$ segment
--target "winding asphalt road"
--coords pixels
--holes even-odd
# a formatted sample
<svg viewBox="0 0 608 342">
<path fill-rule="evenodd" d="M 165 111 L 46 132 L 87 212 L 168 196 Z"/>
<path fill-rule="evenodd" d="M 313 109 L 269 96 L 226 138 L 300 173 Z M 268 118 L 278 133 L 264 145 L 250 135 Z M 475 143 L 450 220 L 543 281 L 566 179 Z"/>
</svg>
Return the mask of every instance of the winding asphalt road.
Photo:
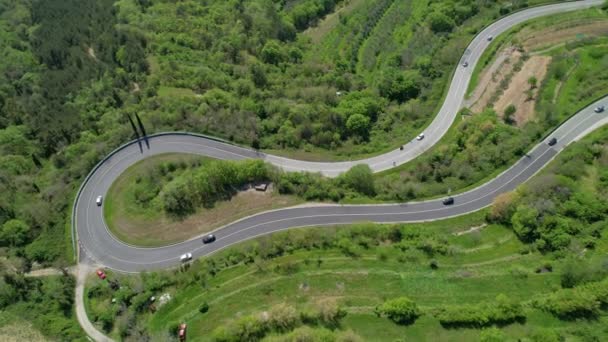
<svg viewBox="0 0 608 342">
<path fill-rule="evenodd" d="M 348 224 L 363 221 L 383 223 L 424 221 L 441 219 L 473 212 L 489 205 L 498 194 L 512 190 L 530 178 L 547 164 L 567 145 L 608 122 L 608 115 L 593 113 L 593 107 L 608 103 L 608 97 L 594 103 L 571 118 L 510 168 L 482 186 L 455 196 L 455 204 L 446 207 L 438 200 L 401 204 L 379 205 L 330 205 L 290 208 L 266 212 L 239 220 L 215 231 L 217 242 L 203 246 L 198 238 L 162 248 L 140 248 L 124 244 L 110 234 L 105 224 L 102 210 L 94 204 L 96 196 L 106 194 L 113 181 L 131 165 L 152 155 L 170 152 L 189 153 L 224 159 L 261 158 L 288 171 L 314 171 L 333 177 L 357 164 L 366 163 L 376 172 L 410 161 L 437 143 L 450 127 L 463 103 L 472 72 L 480 57 L 489 44 L 488 36 L 497 36 L 515 25 L 536 17 L 601 5 L 605 0 L 586 0 L 528 9 L 499 20 L 482 31 L 469 45 L 454 73 L 450 87 L 441 109 L 425 132 L 426 138 L 421 141 L 412 141 L 405 144 L 403 151 L 397 149 L 372 158 L 351 162 L 325 163 L 299 161 L 265 154 L 228 144 L 215 139 L 186 133 L 172 133 L 158 134 L 148 138 L 147 142 L 133 141 L 118 148 L 98 164 L 87 177 L 78 192 L 73 210 L 72 223 L 74 239 L 78 244 L 79 267 L 76 291 L 76 309 L 79 322 L 88 335 L 98 341 L 112 341 L 93 326 L 87 316 L 84 303 L 84 286 L 86 275 L 91 273 L 90 264 L 98 264 L 123 272 L 137 272 L 171 267 L 179 264 L 179 255 L 191 251 L 195 257 L 207 255 L 239 242 L 262 235 L 295 227 Z M 554 136 L 558 143 L 551 147 L 546 142 Z M 461 66 L 464 61 L 468 61 L 469 67 Z"/>
<path fill-rule="evenodd" d="M 455 205 L 444 206 L 440 200 L 411 203 L 380 205 L 325 205 L 310 207 L 298 207 L 275 210 L 248 217 L 223 227 L 215 232 L 217 242 L 204 246 L 198 238 L 166 247 L 154 248 L 140 248 L 124 244 L 109 233 L 104 221 L 103 212 L 95 203 L 95 198 L 100 194 L 105 194 L 115 179 L 133 163 L 151 155 L 171 152 L 194 153 L 224 159 L 241 159 L 252 157 L 232 151 L 218 148 L 218 143 L 194 136 L 173 134 L 149 137 L 150 148 L 142 154 L 136 144 L 125 147 L 101 165 L 83 188 L 76 211 L 78 234 L 81 247 L 96 263 L 122 272 L 134 272 L 171 267 L 177 265 L 181 254 L 191 251 L 195 257 L 209 254 L 231 245 L 257 236 L 295 227 L 342 224 L 366 221 L 382 223 L 427 221 L 446 218 L 472 212 L 488 206 L 498 194 L 512 190 L 535 174 L 567 145 L 597 127 L 608 122 L 608 113 L 596 114 L 592 108 L 608 101 L 608 96 L 578 113 L 547 138 L 557 137 L 558 142 L 553 147 L 542 141 L 510 168 L 490 181 L 475 189 L 455 196 Z"/>
<path fill-rule="evenodd" d="M 148 137 L 147 144 L 134 141 L 120 147 L 97 165 L 84 182 L 75 201 L 73 216 L 79 247 L 80 260 L 92 259 L 95 263 L 123 272 L 138 272 L 171 267 L 179 264 L 179 255 L 191 251 L 195 257 L 207 255 L 233 244 L 265 234 L 295 227 L 342 224 L 366 221 L 382 223 L 423 221 L 440 219 L 469 213 L 490 205 L 494 197 L 501 193 L 512 190 L 537 172 L 568 144 L 593 128 L 606 123 L 607 115 L 594 113 L 592 108 L 605 99 L 583 110 L 557 129 L 551 136 L 558 138 L 558 143 L 550 148 L 544 141 L 533 148 L 531 152 L 502 174 L 478 188 L 456 196 L 454 205 L 445 206 L 438 200 L 413 203 L 384 205 L 328 205 L 290 208 L 261 213 L 230 224 L 216 231 L 217 241 L 209 245 L 202 245 L 199 238 L 161 248 L 140 248 L 124 244 L 111 235 L 105 224 L 101 208 L 96 206 L 95 199 L 98 195 L 105 195 L 115 179 L 130 166 L 152 155 L 171 152 L 198 154 L 215 158 L 236 160 L 250 158 L 261 158 L 286 170 L 299 170 L 319 172 L 331 177 L 340 174 L 356 164 L 366 163 L 375 171 L 382 171 L 411 160 L 433 146 L 448 130 L 462 105 L 472 72 L 481 55 L 488 45 L 487 36 L 496 36 L 517 24 L 539 16 L 580 9 L 602 4 L 604 0 L 587 0 L 533 8 L 514 14 L 498 21 L 484 29 L 470 44 L 461 60 L 469 63 L 468 67 L 458 66 L 441 110 L 425 132 L 426 138 L 421 141 L 412 141 L 406 144 L 403 152 L 398 149 L 372 158 L 350 162 L 326 163 L 301 161 L 268 155 L 205 137 L 186 133 L 165 133 Z"/>
</svg>

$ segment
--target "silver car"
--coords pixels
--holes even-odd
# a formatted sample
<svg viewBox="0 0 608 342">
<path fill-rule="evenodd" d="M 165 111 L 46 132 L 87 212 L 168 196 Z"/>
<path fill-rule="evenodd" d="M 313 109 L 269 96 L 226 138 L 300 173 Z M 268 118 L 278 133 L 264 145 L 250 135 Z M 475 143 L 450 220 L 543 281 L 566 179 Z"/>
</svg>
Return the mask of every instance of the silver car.
<svg viewBox="0 0 608 342">
<path fill-rule="evenodd" d="M 180 261 L 182 262 L 186 262 L 191 260 L 192 259 L 192 255 L 189 251 L 188 253 L 182 254 L 180 257 Z"/>
</svg>

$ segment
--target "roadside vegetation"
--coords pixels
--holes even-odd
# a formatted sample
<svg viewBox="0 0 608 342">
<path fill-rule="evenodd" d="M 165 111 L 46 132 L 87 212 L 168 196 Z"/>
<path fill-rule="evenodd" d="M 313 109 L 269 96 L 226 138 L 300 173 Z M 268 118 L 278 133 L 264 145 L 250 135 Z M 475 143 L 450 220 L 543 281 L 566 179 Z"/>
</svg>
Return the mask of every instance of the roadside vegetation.
<svg viewBox="0 0 608 342">
<path fill-rule="evenodd" d="M 139 246 L 157 246 L 170 244 L 188 239 L 257 212 L 298 204 L 302 202 L 298 197 L 287 195 L 280 195 L 271 184 L 265 191 L 255 191 L 254 186 L 261 184 L 268 184 L 273 172 L 272 167 L 260 161 L 232 162 L 216 160 L 185 154 L 166 154 L 148 158 L 132 166 L 113 183 L 105 199 L 104 208 L 105 220 L 111 232 L 122 241 Z"/>
<path fill-rule="evenodd" d="M 49 340 L 41 333 L 33 328 L 32 324 L 10 313 L 2 312 L 0 315 L 0 340 L 8 342 L 31 341 L 47 342 Z"/>
<path fill-rule="evenodd" d="M 134 136 L 128 119 L 139 114 L 149 133 L 162 130 L 187 130 L 223 136 L 255 147 L 270 148 L 292 147 L 304 151 L 310 146 L 328 149 L 352 146 L 363 149 L 352 153 L 375 153 L 393 143 L 373 131 L 399 133 L 407 122 L 414 135 L 420 126 L 404 114 L 396 116 L 404 125 L 392 124 L 391 113 L 406 113 L 399 108 L 410 103 L 429 103 L 428 107 L 410 111 L 430 119 L 441 96 L 425 96 L 426 91 L 443 92 L 457 49 L 482 25 L 492 20 L 507 1 L 481 4 L 459 1 L 424 7 L 412 1 L 411 16 L 403 17 L 402 48 L 416 53 L 420 44 L 416 30 L 427 32 L 424 42 L 433 46 L 415 69 L 414 55 L 394 65 L 380 53 L 382 61 L 390 64 L 393 71 L 382 74 L 397 79 L 380 79 L 380 63 L 360 78 L 347 62 L 352 53 L 337 61 L 315 49 L 329 49 L 331 30 L 321 38 L 325 43 L 311 44 L 306 28 L 323 24 L 323 18 L 342 6 L 351 6 L 334 28 L 343 32 L 346 28 L 367 33 L 351 43 L 373 50 L 374 44 L 365 42 L 370 38 L 376 42 L 400 25 L 394 14 L 403 4 L 384 1 L 321 1 L 273 2 L 262 0 L 251 0 L 234 7 L 231 2 L 213 2 L 207 10 L 194 0 L 176 4 L 160 1 L 59 1 L 0 0 L 0 35 L 4 53 L 0 67 L 0 225 L 17 219 L 21 238 L 0 243 L 11 251 L 11 258 L 22 259 L 26 265 L 36 262 L 49 265 L 58 260 L 69 261 L 73 258 L 69 217 L 76 190 L 87 172 L 107 153 Z M 379 94 L 381 84 L 398 84 L 399 93 Z M 360 22 L 368 6 L 377 8 L 373 22 Z M 411 91 L 411 75 L 418 74 L 425 88 Z M 432 19 L 447 17 L 447 26 L 432 26 Z M 356 60 L 370 67 L 369 56 Z M 388 143 L 384 147 L 374 146 L 371 140 Z M 433 73 L 425 74 L 426 67 L 433 67 Z M 384 23 L 384 13 L 393 21 Z M 439 58 L 446 51 L 451 53 L 448 57 Z"/>
<path fill-rule="evenodd" d="M 376 153 L 414 137 L 434 115 L 450 76 L 470 36 L 503 13 L 547 1 L 401 1 L 271 1 L 267 0 L 198 2 L 193 0 L 176 3 L 163 1 L 103 0 L 0 0 L 0 38 L 3 53 L 0 65 L 0 255 L 17 266 L 17 276 L 28 271 L 34 265 L 63 265 L 73 261 L 70 220 L 71 206 L 79 184 L 96 163 L 111 150 L 135 136 L 128 119 L 140 115 L 148 133 L 171 130 L 185 130 L 216 135 L 256 148 L 289 150 L 285 153 L 311 158 L 342 159 Z M 18 290 L 33 291 L 6 303 L 6 310 L 31 303 L 26 316 L 41 332 L 60 339 L 76 339 L 67 310 L 55 322 L 44 309 L 53 307 L 36 292 L 46 281 L 28 281 Z M 311 28 L 342 6 L 351 6 L 329 31 L 313 39 Z M 66 325 L 65 329 L 47 324 L 47 320 Z M 340 45 L 338 58 L 331 53 Z M 379 41 L 391 48 L 379 49 Z"/>
<path fill-rule="evenodd" d="M 13 338 L 21 336 L 27 340 L 35 340 L 34 335 L 41 333 L 50 339 L 66 339 L 72 341 L 86 341 L 84 333 L 77 322 L 73 306 L 74 298 L 75 279 L 71 275 L 40 277 L 25 277 L 23 271 L 25 265 L 12 264 L 3 259 L 0 263 L 2 269 L 0 276 L 0 337 L 10 333 L 15 335 L 8 337 Z M 30 339 L 24 337 L 31 334 Z"/>
<path fill-rule="evenodd" d="M 488 340 L 492 337 L 502 340 L 558 341 L 564 339 L 602 340 L 607 338 L 608 270 L 606 266 L 608 211 L 608 128 L 603 128 L 570 146 L 536 177 L 513 192 L 499 197 L 491 208 L 453 219 L 419 224 L 379 225 L 364 223 L 351 226 L 296 229 L 244 242 L 175 270 L 127 276 L 109 272 L 106 282 L 96 278 L 87 285 L 87 304 L 90 317 L 114 338 L 127 339 L 144 333 L 153 338 L 168 340 L 175 338 L 177 324 L 188 323 L 188 339 L 199 341 L 236 341 L 241 340 L 290 341 L 304 338 L 336 340 L 391 340 L 399 338 L 422 340 Z M 111 289 L 107 280 L 123 285 L 117 292 Z"/>
<path fill-rule="evenodd" d="M 302 200 L 359 203 L 407 201 L 443 196 L 451 192 L 463 191 L 490 179 L 513 163 L 551 130 L 596 98 L 608 93 L 608 79 L 603 71 L 608 65 L 608 40 L 601 32 L 608 32 L 608 13 L 594 9 L 571 14 L 541 18 L 513 29 L 491 49 L 510 54 L 505 57 L 496 56 L 495 62 L 483 56 L 489 66 L 482 73 L 481 83 L 469 103 L 471 109 L 463 109 L 454 125 L 436 146 L 412 162 L 375 175 L 365 165 L 359 165 L 335 180 L 303 172 L 286 173 L 280 172 L 268 165 L 264 169 L 264 180 L 273 182 L 276 193 L 283 195 L 293 195 Z M 160 193 L 158 201 L 168 214 L 188 217 L 196 209 L 207 206 L 196 197 L 208 196 L 213 200 L 230 198 L 230 194 L 222 190 L 223 198 L 218 197 L 214 189 L 226 189 L 225 183 L 210 188 L 194 185 L 193 177 L 187 174 L 170 182 Z M 502 71 L 498 73 L 491 71 L 496 66 Z M 238 182 L 231 185 L 230 189 L 240 186 Z M 580 30 L 587 33 L 575 35 Z M 241 164 L 237 169 L 247 169 Z M 548 38 L 539 40 L 538 35 Z"/>
<path fill-rule="evenodd" d="M 251 0 L 236 6 L 229 2 L 216 2 L 203 5 L 195 1 L 184 1 L 177 5 L 159 1 L 139 3 L 124 0 L 117 2 L 119 20 L 125 27 L 148 33 L 148 59 L 151 69 L 140 105 L 143 119 L 155 130 L 175 128 L 214 134 L 239 143 L 279 153 L 314 159 L 350 158 L 381 152 L 411 138 L 432 119 L 454 68 L 470 38 L 481 28 L 499 15 L 542 1 L 497 2 L 445 1 L 441 2 L 376 0 L 372 1 L 289 1 L 274 3 L 264 0 Z M 316 25 L 323 26 L 325 15 L 343 7 L 348 9 L 328 31 L 307 30 Z M 170 93 L 179 96 L 161 96 Z"/>
</svg>

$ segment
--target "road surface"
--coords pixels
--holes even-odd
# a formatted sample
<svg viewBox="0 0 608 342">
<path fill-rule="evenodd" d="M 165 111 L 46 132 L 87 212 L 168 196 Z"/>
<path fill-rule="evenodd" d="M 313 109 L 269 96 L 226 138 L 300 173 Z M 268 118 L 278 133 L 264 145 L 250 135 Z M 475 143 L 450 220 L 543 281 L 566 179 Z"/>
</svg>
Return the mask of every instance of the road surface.
<svg viewBox="0 0 608 342">
<path fill-rule="evenodd" d="M 544 140 L 507 170 L 488 182 L 470 191 L 454 196 L 455 204 L 444 207 L 441 199 L 421 202 L 378 205 L 325 205 L 279 209 L 258 214 L 234 222 L 215 231 L 217 242 L 204 246 L 198 238 L 169 246 L 156 248 L 141 248 L 128 245 L 115 238 L 106 227 L 102 208 L 96 205 L 95 200 L 98 195 L 106 194 L 112 183 L 119 175 L 136 162 L 151 155 L 175 152 L 199 154 L 222 159 L 241 159 L 250 157 L 227 149 L 219 148 L 216 142 L 194 136 L 168 134 L 149 138 L 150 149 L 142 154 L 135 144 L 119 151 L 99 167 L 84 187 L 76 207 L 78 238 L 81 248 L 98 264 L 123 272 L 136 272 L 171 267 L 179 264 L 179 255 L 191 251 L 195 257 L 206 255 L 236 243 L 258 236 L 295 227 L 346 224 L 364 221 L 383 223 L 428 221 L 446 218 L 473 212 L 490 205 L 497 195 L 512 190 L 535 174 L 566 146 L 591 129 L 608 121 L 608 113 L 594 113 L 593 108 L 608 101 L 608 96 L 578 113 L 547 138 L 557 138 L 557 144 L 550 146 Z"/>
</svg>

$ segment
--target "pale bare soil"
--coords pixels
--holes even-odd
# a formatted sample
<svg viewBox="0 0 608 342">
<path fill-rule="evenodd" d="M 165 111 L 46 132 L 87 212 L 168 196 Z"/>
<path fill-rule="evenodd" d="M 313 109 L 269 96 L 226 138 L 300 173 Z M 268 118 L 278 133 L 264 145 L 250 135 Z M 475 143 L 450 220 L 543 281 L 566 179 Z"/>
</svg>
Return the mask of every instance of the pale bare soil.
<svg viewBox="0 0 608 342">
<path fill-rule="evenodd" d="M 524 62 L 519 71 L 514 70 L 515 65 L 523 58 L 523 53 L 512 47 L 503 50 L 495 60 L 481 75 L 479 84 L 468 102 L 472 103 L 471 110 L 477 114 L 488 107 L 492 107 L 502 119 L 507 107 L 512 104 L 516 107 L 514 119 L 516 126 L 521 126 L 534 118 L 534 111 L 535 97 L 539 88 L 532 88 L 527 81 L 532 77 L 537 78 L 537 86 L 541 83 L 547 72 L 547 68 L 551 61 L 551 56 L 532 56 Z M 502 89 L 502 83 L 508 83 L 507 89 Z"/>
<path fill-rule="evenodd" d="M 44 268 L 42 269 L 34 270 L 29 272 L 24 275 L 27 277 L 36 277 L 55 276 L 62 275 L 63 273 L 60 269 L 56 268 Z M 68 267 L 68 272 L 73 274 L 75 273 L 75 269 L 74 267 L 70 267 L 69 269 Z"/>
<path fill-rule="evenodd" d="M 479 231 L 486 227 L 488 225 L 486 224 L 485 223 L 478 226 L 475 226 L 463 231 L 455 232 L 454 231 L 453 235 L 458 236 L 464 235 Z"/>
<path fill-rule="evenodd" d="M 502 118 L 506 108 L 512 104 L 517 108 L 514 117 L 515 124 L 520 127 L 527 122 L 534 119 L 534 105 L 538 89 L 532 89 L 528 82 L 531 77 L 535 77 L 539 86 L 547 73 L 547 68 L 551 61 L 551 57 L 537 54 L 533 55 L 523 63 L 521 70 L 517 72 L 513 70 L 515 65 L 522 57 L 522 51 L 537 51 L 557 46 L 573 40 L 598 36 L 604 36 L 608 34 L 608 21 L 604 20 L 589 22 L 581 20 L 575 20 L 541 29 L 530 27 L 523 29 L 514 40 L 518 42 L 519 50 L 511 45 L 500 52 L 489 67 L 482 71 L 478 85 L 469 99 L 468 104 L 473 112 L 478 113 L 491 106 Z M 501 83 L 509 82 L 507 89 L 501 89 Z"/>
<path fill-rule="evenodd" d="M 514 64 L 521 58 L 521 53 L 512 47 L 503 50 L 489 67 L 482 71 L 479 82 L 469 101 L 472 105 L 470 109 L 474 112 L 478 113 L 482 111 L 487 107 L 495 93 L 499 88 L 502 80 L 512 73 Z"/>
<path fill-rule="evenodd" d="M 97 59 L 94 49 L 92 47 L 88 47 L 87 50 L 87 54 L 92 58 L 95 60 L 97 60 Z"/>
<path fill-rule="evenodd" d="M 512 104 L 516 107 L 516 111 L 514 115 L 514 120 L 517 126 L 521 126 L 534 118 L 535 99 L 539 88 L 532 88 L 528 82 L 530 77 L 534 77 L 538 80 L 537 85 L 543 80 L 547 72 L 547 68 L 553 58 L 546 56 L 531 56 L 524 64 L 520 72 L 515 73 L 508 87 L 502 95 L 494 105 L 494 108 L 500 117 L 502 117 L 507 107 Z"/>
</svg>

